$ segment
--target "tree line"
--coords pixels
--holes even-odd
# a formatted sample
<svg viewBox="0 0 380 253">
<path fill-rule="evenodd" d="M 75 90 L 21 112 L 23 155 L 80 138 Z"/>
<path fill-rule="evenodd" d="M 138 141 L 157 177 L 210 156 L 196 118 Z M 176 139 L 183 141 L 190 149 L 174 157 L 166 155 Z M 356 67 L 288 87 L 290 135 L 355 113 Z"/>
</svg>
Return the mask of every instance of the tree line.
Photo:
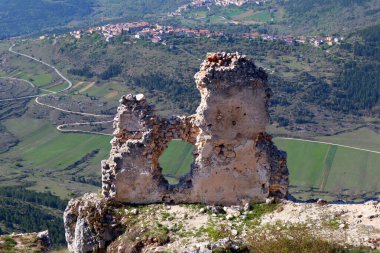
<svg viewBox="0 0 380 253">
<path fill-rule="evenodd" d="M 0 234 L 6 234 L 14 232 L 20 232 L 24 233 L 29 232 L 37 232 L 49 229 L 50 237 L 54 245 L 61 245 L 65 244 L 63 221 L 63 211 L 67 205 L 67 201 L 53 195 L 49 192 L 45 193 L 34 192 L 25 188 L 26 186 L 20 187 L 0 187 L 0 224 L 2 227 Z"/>
</svg>

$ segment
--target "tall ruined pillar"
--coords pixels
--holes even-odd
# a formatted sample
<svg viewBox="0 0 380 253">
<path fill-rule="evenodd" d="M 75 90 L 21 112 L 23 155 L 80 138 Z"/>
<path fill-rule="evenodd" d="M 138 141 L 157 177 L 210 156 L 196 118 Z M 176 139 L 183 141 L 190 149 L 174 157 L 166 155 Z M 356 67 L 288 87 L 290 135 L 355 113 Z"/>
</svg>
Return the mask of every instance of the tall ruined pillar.
<svg viewBox="0 0 380 253">
<path fill-rule="evenodd" d="M 275 147 L 270 136 L 265 133 L 265 128 L 269 121 L 268 105 L 271 91 L 268 85 L 266 73 L 245 57 L 238 54 L 210 53 L 201 66 L 201 70 L 195 75 L 197 87 L 201 94 L 201 103 L 195 115 L 187 117 L 175 117 L 164 119 L 157 117 L 142 95 L 129 95 L 123 97 L 115 119 L 115 132 L 109 159 L 103 162 L 102 170 L 103 196 L 109 199 L 131 203 L 151 203 L 155 202 L 196 203 L 231 205 L 265 201 L 268 197 L 286 197 L 288 186 L 288 173 L 286 165 L 286 154 Z M 157 160 L 173 137 L 195 144 L 196 148 L 195 157 L 190 173 L 181 180 L 180 184 L 171 187 L 163 177 Z"/>
<path fill-rule="evenodd" d="M 286 197 L 287 193 L 288 181 L 288 172 L 286 166 L 286 153 L 277 150 L 273 144 L 269 135 L 265 134 L 265 129 L 269 121 L 268 105 L 271 91 L 268 85 L 266 73 L 245 57 L 238 54 L 213 53 L 207 55 L 207 60 L 202 63 L 200 71 L 195 75 L 197 87 L 201 94 L 201 103 L 197 110 L 195 124 L 200 130 L 196 143 L 197 153 L 192 179 L 193 187 L 192 192 L 193 198 L 200 202 L 211 203 L 234 204 L 255 201 L 263 201 L 270 196 Z"/>
</svg>

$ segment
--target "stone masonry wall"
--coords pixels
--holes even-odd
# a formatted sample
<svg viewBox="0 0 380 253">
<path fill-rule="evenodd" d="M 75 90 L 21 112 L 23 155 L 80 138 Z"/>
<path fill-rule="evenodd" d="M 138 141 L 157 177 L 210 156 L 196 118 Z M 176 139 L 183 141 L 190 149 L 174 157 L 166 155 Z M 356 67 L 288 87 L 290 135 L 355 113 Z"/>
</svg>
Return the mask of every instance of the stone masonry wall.
<svg viewBox="0 0 380 253">
<path fill-rule="evenodd" d="M 286 153 L 278 150 L 274 145 L 269 135 L 264 132 L 269 120 L 268 105 L 271 91 L 268 85 L 266 73 L 249 59 L 236 53 L 209 53 L 200 70 L 195 76 L 197 87 L 201 95 L 201 102 L 195 114 L 188 117 L 175 116 L 168 119 L 158 118 L 142 94 L 122 96 L 114 124 L 114 135 L 110 157 L 102 163 L 102 192 L 105 198 L 128 203 L 154 203 L 158 202 L 218 204 L 225 205 L 245 204 L 249 202 L 262 202 L 269 197 L 286 197 L 288 192 L 288 171 L 286 165 Z M 163 177 L 158 163 L 158 159 L 172 139 L 181 139 L 195 145 L 194 160 L 190 173 L 183 178 L 178 185 L 172 186 Z"/>
</svg>

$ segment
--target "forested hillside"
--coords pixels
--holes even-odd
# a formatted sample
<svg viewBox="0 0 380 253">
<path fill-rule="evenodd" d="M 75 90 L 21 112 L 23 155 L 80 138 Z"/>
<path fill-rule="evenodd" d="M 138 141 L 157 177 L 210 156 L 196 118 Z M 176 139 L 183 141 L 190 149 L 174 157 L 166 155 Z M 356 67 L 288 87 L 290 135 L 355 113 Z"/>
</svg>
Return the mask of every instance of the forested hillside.
<svg viewBox="0 0 380 253">
<path fill-rule="evenodd" d="M 95 25 L 118 21 L 137 21 L 146 20 L 154 22 L 167 22 L 174 25 L 181 23 L 186 26 L 211 26 L 219 30 L 230 29 L 237 29 L 241 32 L 253 29 L 275 33 L 283 33 L 303 35 L 309 35 L 343 33 L 349 33 L 351 29 L 357 29 L 364 26 L 376 24 L 380 17 L 380 2 L 376 0 L 343 0 L 331 1 L 323 0 L 319 1 L 305 0 L 271 0 L 259 6 L 254 3 L 249 3 L 239 7 L 235 6 L 222 7 L 218 6 L 205 7 L 191 10 L 184 14 L 182 18 L 167 16 L 171 12 L 192 1 L 188 0 L 158 0 L 154 1 L 146 0 L 80 0 L 76 1 L 72 0 L 54 1 L 37 0 L 33 1 L 25 0 L 16 0 L 8 2 L 2 1 L 0 5 L 0 39 L 15 36 L 35 33 L 67 31 L 69 29 L 77 29 Z"/>
<path fill-rule="evenodd" d="M 188 0 L 157 0 L 153 1 L 147 0 L 140 0 L 136 1 L 128 0 L 64 0 L 60 1 L 32 0 L 14 0 L 10 1 L 0 1 L 0 39 L 21 35 L 34 34 L 40 34 L 44 32 L 65 30 L 88 26 L 120 19 L 137 21 L 148 15 L 165 14 L 188 2 Z"/>
<path fill-rule="evenodd" d="M 67 73 L 74 79 L 96 82 L 96 86 L 86 93 L 92 97 L 106 96 L 108 91 L 120 94 L 127 92 L 144 92 L 157 106 L 157 110 L 167 113 L 194 113 L 200 97 L 195 88 L 193 76 L 196 72 L 202 58 L 206 52 L 212 51 L 216 48 L 221 51 L 236 51 L 243 52 L 253 58 L 270 73 L 270 80 L 275 94 L 272 100 L 273 120 L 285 127 L 289 126 L 293 128 L 300 123 L 315 132 L 326 130 L 314 130 L 322 126 L 321 122 L 335 121 L 337 114 L 346 113 L 353 115 L 372 113 L 378 102 L 378 93 L 377 62 L 374 57 L 365 57 L 357 56 L 358 50 L 354 51 L 356 41 L 360 41 L 361 47 L 366 48 L 369 42 L 373 48 L 376 41 L 369 29 L 354 33 L 341 45 L 337 44 L 328 49 L 295 43 L 291 45 L 281 41 L 249 40 L 227 35 L 216 38 L 187 38 L 180 36 L 173 36 L 165 42 L 173 47 L 152 43 L 148 40 L 137 40 L 127 33 L 107 43 L 98 35 L 87 35 L 81 39 L 63 38 L 53 45 L 53 39 L 31 44 L 26 44 L 20 47 L 22 51 L 35 54 L 59 64 L 63 68 L 68 68 Z M 371 34 L 363 39 L 362 34 Z"/>
<path fill-rule="evenodd" d="M 319 34 L 348 33 L 355 29 L 359 29 L 365 26 L 376 24 L 380 17 L 380 2 L 376 0 L 337 0 L 333 1 L 327 0 L 277 0 L 278 3 L 284 8 L 286 13 L 285 17 L 284 24 L 290 26 L 289 29 L 282 27 L 286 30 L 301 34 L 302 33 L 310 35 L 313 34 Z"/>
<path fill-rule="evenodd" d="M 366 110 L 371 109 L 378 110 L 377 108 L 380 104 L 380 29 L 380 25 L 375 25 L 351 34 L 345 43 L 340 46 L 344 53 L 346 53 L 350 60 L 345 64 L 343 70 L 333 85 L 339 89 L 334 94 L 336 104 L 331 104 L 334 108 L 349 112 L 359 110 Z"/>
<path fill-rule="evenodd" d="M 92 0 L 72 0 L 56 1 L 34 0 L 33 1 L 27 0 L 14 0 L 10 1 L 0 1 L 0 39 L 5 37 L 22 35 L 39 32 L 45 28 L 65 25 L 74 19 L 79 19 L 91 13 L 92 9 Z"/>
<path fill-rule="evenodd" d="M 27 190 L 25 187 L 0 187 L 0 235 L 15 232 L 29 232 L 42 231 L 48 229 L 52 240 L 56 246 L 65 243 L 63 226 L 61 217 L 66 206 L 67 202 L 49 193 L 39 193 Z"/>
</svg>

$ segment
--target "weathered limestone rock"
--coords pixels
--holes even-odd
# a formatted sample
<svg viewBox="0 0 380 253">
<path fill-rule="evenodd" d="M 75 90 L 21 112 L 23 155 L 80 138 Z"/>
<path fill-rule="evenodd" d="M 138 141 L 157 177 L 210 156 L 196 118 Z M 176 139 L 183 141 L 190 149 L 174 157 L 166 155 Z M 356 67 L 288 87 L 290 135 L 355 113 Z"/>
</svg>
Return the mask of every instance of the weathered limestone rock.
<svg viewBox="0 0 380 253">
<path fill-rule="evenodd" d="M 85 194 L 83 197 L 71 200 L 68 205 L 64 213 L 64 219 L 65 235 L 69 252 L 79 253 L 94 252 L 98 252 L 99 249 L 105 249 L 108 243 L 112 241 L 125 231 L 124 230 L 119 218 L 113 206 L 103 198 L 95 194 Z"/>
<path fill-rule="evenodd" d="M 176 116 L 169 119 L 163 119 L 156 116 L 142 94 L 122 96 L 114 124 L 115 129 L 110 158 L 102 163 L 102 192 L 105 198 L 128 203 L 153 203 L 157 202 L 186 203 L 198 203 L 229 205 L 243 205 L 250 202 L 263 202 L 270 197 L 286 197 L 288 188 L 288 171 L 286 165 L 286 153 L 278 150 L 271 141 L 271 136 L 265 133 L 265 128 L 269 121 L 268 104 L 271 92 L 268 85 L 266 73 L 245 57 L 235 53 L 210 53 L 202 64 L 200 70 L 195 76 L 197 87 L 201 95 L 201 102 L 195 115 L 187 117 Z M 190 173 L 182 179 L 178 185 L 170 186 L 161 173 L 162 172 L 157 161 L 171 139 L 181 139 L 195 145 L 194 161 Z"/>
<path fill-rule="evenodd" d="M 8 252 L 29 253 L 29 252 L 42 253 L 49 252 L 52 246 L 51 241 L 49 235 L 49 231 L 48 230 L 37 233 L 31 233 L 15 234 L 15 233 L 8 235 L 4 235 L 0 236 L 0 252 Z"/>
</svg>

